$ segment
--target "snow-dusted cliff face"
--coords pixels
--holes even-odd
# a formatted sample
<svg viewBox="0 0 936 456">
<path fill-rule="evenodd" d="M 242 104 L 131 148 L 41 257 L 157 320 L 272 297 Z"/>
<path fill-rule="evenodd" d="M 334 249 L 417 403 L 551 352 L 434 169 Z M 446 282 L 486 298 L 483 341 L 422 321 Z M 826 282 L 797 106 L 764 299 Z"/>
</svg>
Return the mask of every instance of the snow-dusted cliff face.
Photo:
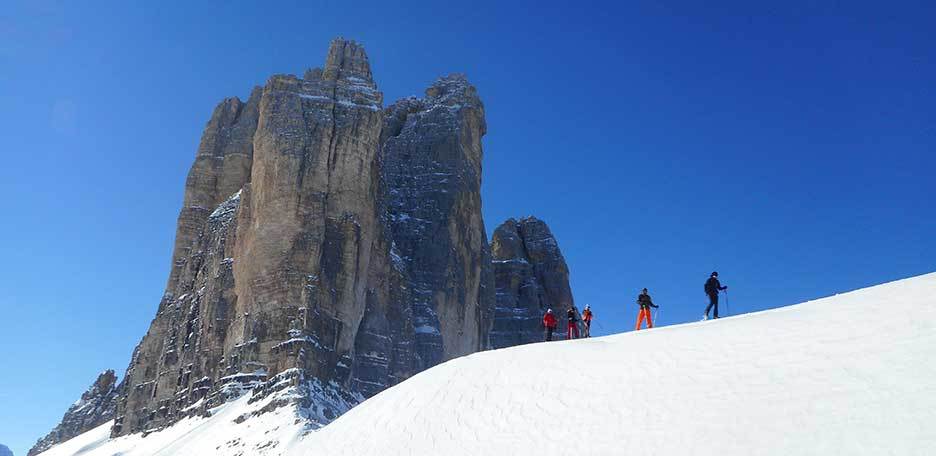
<svg viewBox="0 0 936 456">
<path fill-rule="evenodd" d="M 220 102 L 209 119 L 187 180 L 167 287 L 150 327 L 135 350 L 115 406 L 113 436 L 151 433 L 187 417 L 201 416 L 252 389 L 255 401 L 276 395 L 266 411 L 289 405 L 309 411 L 319 425 L 335 418 L 354 404 L 439 362 L 487 348 L 493 309 L 493 277 L 481 209 L 480 190 L 484 109 L 475 89 L 461 74 L 441 78 L 426 90 L 425 99 L 409 98 L 385 110 L 363 46 L 338 38 L 332 42 L 324 67 L 307 70 L 303 76 L 273 75 L 264 86 L 255 88 L 246 103 L 234 97 Z"/>
<path fill-rule="evenodd" d="M 336 417 L 352 404 L 441 361 L 486 348 L 493 298 L 491 269 L 480 204 L 481 138 L 485 131 L 483 107 L 474 88 L 461 75 L 442 78 L 427 90 L 426 99 L 409 99 L 384 111 L 364 48 L 353 41 L 333 40 L 324 68 L 308 70 L 302 78 L 277 74 L 244 103 L 232 98 L 221 103 L 209 122 L 187 183 L 185 205 L 180 215 L 172 273 L 158 313 L 127 369 L 127 391 L 118 402 L 114 435 L 151 432 L 187 416 L 199 415 L 249 389 L 270 390 L 271 382 L 309 390 L 302 382 L 314 381 L 342 399 L 321 404 L 323 421 Z"/>
<path fill-rule="evenodd" d="M 265 407 L 276 393 L 255 401 L 253 393 L 211 410 L 211 418 L 188 418 L 158 433 L 110 439 L 107 424 L 52 449 L 44 455 L 127 456 L 184 454 L 333 455 L 490 454 L 538 455 L 568 451 L 580 454 L 731 455 L 931 455 L 936 451 L 936 437 L 931 428 L 936 412 L 936 305 L 936 273 L 770 311 L 598 338 L 526 345 L 464 356 L 424 371 L 364 402 L 319 431 L 298 418 L 309 411 L 292 405 L 246 419 Z"/>
</svg>

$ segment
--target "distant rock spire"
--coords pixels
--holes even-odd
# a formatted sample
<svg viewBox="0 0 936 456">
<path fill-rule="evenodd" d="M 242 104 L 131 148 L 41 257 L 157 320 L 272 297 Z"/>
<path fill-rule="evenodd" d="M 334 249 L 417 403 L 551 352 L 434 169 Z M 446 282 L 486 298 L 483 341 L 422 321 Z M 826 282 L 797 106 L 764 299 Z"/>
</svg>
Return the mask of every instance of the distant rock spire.
<svg viewBox="0 0 936 456">
<path fill-rule="evenodd" d="M 556 312 L 563 312 L 574 303 L 569 281 L 569 270 L 555 238 L 546 223 L 534 217 L 527 217 L 519 220 L 508 219 L 494 231 L 491 247 L 494 266 L 496 294 L 497 298 L 491 341 L 494 349 L 544 340 L 541 321 L 544 312 L 551 308 Z"/>
<path fill-rule="evenodd" d="M 369 82 L 373 81 L 368 58 L 363 46 L 354 41 L 350 41 L 339 37 L 332 40 L 329 50 L 323 74 L 323 79 L 330 80 L 346 79 L 352 77 L 357 77 Z"/>
</svg>

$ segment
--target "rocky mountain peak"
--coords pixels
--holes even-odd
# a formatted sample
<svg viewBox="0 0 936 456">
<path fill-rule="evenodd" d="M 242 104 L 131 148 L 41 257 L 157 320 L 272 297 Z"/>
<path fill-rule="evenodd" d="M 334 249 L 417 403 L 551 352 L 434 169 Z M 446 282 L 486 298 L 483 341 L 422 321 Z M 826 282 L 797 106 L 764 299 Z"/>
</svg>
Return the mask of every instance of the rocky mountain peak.
<svg viewBox="0 0 936 456">
<path fill-rule="evenodd" d="M 244 102 L 237 98 L 224 99 L 215 109 L 206 127 L 186 183 L 168 284 L 149 330 L 136 347 L 120 387 L 112 370 L 102 374 L 54 431 L 36 446 L 40 450 L 113 418 L 112 436 L 155 432 L 189 416 L 208 416 L 216 406 L 247 393 L 252 401 L 268 401 L 257 414 L 293 403 L 311 427 L 324 425 L 357 403 L 437 363 L 481 350 L 537 340 L 540 308 L 571 304 L 567 266 L 547 225 L 533 218 L 510 220 L 495 231 L 496 255 L 493 262 L 481 210 L 482 138 L 486 131 L 484 108 L 477 91 L 462 73 L 440 77 L 425 92 L 425 98 L 406 98 L 385 109 L 363 47 L 340 37 L 331 42 L 324 67 L 310 69 L 302 75 L 273 75 Z"/>
<path fill-rule="evenodd" d="M 493 313 L 493 270 L 481 212 L 480 181 L 484 113 L 475 88 L 461 74 L 444 77 L 435 82 L 424 99 L 411 99 L 386 110 L 362 45 L 337 38 L 331 42 L 324 67 L 307 70 L 302 76 L 274 75 L 245 102 L 233 97 L 220 102 L 208 123 L 188 178 L 178 225 L 171 274 L 155 319 L 134 352 L 125 377 L 126 386 L 113 409 L 113 436 L 157 431 L 185 417 L 208 414 L 213 407 L 247 392 L 278 404 L 295 403 L 306 411 L 311 425 L 323 425 L 364 398 L 444 360 L 487 348 Z"/>
<path fill-rule="evenodd" d="M 332 40 L 328 53 L 322 77 L 326 80 L 332 80 L 358 78 L 368 82 L 373 82 L 373 80 L 368 58 L 363 46 L 352 40 L 346 40 L 340 37 Z"/>
</svg>

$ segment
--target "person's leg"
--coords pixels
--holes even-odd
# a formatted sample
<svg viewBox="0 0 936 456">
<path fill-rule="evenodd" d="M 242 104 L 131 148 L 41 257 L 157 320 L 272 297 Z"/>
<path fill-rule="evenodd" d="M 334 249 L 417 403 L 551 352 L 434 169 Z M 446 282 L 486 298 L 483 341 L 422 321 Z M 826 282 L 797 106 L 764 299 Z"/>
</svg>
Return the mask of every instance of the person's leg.
<svg viewBox="0 0 936 456">
<path fill-rule="evenodd" d="M 576 339 L 580 337 L 580 335 L 578 325 L 579 324 L 575 323 L 573 324 L 574 338 Z"/>
<path fill-rule="evenodd" d="M 547 342 L 551 340 L 552 330 L 548 327 L 545 328 L 545 333 L 544 337 Z"/>
<path fill-rule="evenodd" d="M 718 311 L 718 294 L 713 294 L 712 296 L 712 300 L 714 308 L 714 317 L 715 319 L 719 318 Z"/>
<path fill-rule="evenodd" d="M 648 309 L 646 309 L 646 314 L 647 324 L 648 328 L 653 328 L 653 323 L 651 317 L 651 311 L 648 307 Z"/>
<path fill-rule="evenodd" d="M 639 312 L 637 324 L 635 330 L 640 330 L 643 322 L 647 317 L 647 314 L 645 309 L 641 308 Z"/>
<path fill-rule="evenodd" d="M 708 296 L 710 301 L 708 305 L 705 310 L 705 315 L 707 319 L 708 316 L 710 311 L 715 304 L 717 297 L 713 297 L 713 296 L 714 295 L 710 294 Z"/>
</svg>

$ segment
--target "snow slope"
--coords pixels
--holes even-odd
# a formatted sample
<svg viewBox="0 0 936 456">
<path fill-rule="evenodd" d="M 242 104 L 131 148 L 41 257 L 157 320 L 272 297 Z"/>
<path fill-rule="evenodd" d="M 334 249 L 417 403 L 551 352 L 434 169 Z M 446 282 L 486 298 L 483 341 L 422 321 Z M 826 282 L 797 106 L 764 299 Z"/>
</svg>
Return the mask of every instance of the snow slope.
<svg viewBox="0 0 936 456">
<path fill-rule="evenodd" d="M 50 456 L 79 454 L 89 456 L 177 454 L 400 455 L 541 455 L 545 454 L 634 455 L 936 455 L 936 274 L 930 274 L 789 307 L 701 323 L 695 323 L 578 341 L 537 344 L 480 353 L 456 359 L 426 371 L 362 403 L 326 427 L 315 431 L 296 418 L 295 410 L 282 409 L 237 424 L 231 420 L 252 406 L 243 398 L 223 406 L 209 419 L 190 419 L 145 438 L 130 436 L 109 442 L 105 425 L 43 453 Z"/>
</svg>

